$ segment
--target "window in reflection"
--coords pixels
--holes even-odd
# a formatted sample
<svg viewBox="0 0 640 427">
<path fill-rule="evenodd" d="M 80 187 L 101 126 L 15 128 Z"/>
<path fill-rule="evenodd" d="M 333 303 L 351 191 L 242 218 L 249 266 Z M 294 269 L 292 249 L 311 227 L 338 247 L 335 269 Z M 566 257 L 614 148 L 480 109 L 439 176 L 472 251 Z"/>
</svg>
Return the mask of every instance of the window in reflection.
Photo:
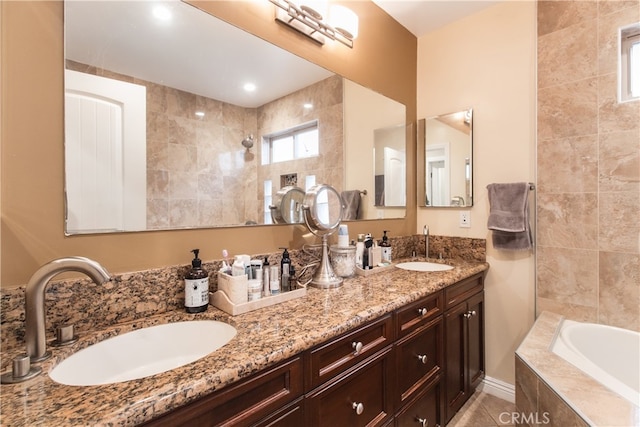
<svg viewBox="0 0 640 427">
<path fill-rule="evenodd" d="M 315 157 L 319 156 L 319 134 L 317 121 L 271 135 L 265 136 L 263 144 L 263 153 L 262 164 L 264 165 L 306 158 Z"/>
</svg>

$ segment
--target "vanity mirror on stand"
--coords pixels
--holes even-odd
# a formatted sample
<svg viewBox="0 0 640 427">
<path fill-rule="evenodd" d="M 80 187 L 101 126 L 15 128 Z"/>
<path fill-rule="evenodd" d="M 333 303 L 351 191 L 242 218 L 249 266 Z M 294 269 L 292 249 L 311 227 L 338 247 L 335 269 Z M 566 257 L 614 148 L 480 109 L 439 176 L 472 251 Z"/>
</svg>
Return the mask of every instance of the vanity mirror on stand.
<svg viewBox="0 0 640 427">
<path fill-rule="evenodd" d="M 343 208 L 342 198 L 335 188 L 324 184 L 320 184 L 313 187 L 306 193 L 303 206 L 304 218 L 306 225 L 313 234 L 322 238 L 322 250 L 321 261 L 310 283 L 312 286 L 323 289 L 339 287 L 342 283 L 343 279 L 337 276 L 333 270 L 329 261 L 328 250 L 328 237 L 338 229 L 342 218 Z"/>
<path fill-rule="evenodd" d="M 426 207 L 451 208 L 468 207 L 473 206 L 473 110 L 470 108 L 460 111 L 419 120 L 417 134 L 417 182 L 418 206 Z"/>
</svg>

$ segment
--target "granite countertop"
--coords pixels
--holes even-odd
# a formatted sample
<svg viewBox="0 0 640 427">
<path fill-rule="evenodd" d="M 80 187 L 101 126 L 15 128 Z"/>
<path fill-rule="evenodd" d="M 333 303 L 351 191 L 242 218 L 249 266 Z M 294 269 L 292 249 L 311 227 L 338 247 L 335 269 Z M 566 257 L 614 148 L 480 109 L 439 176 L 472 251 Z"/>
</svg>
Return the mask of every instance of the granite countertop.
<svg viewBox="0 0 640 427">
<path fill-rule="evenodd" d="M 456 268 L 448 271 L 423 273 L 392 268 L 366 277 L 359 276 L 347 279 L 340 288 L 324 290 L 310 288 L 304 297 L 292 300 L 237 316 L 231 316 L 212 306 L 204 313 L 190 314 L 180 311 L 114 326 L 80 338 L 78 342 L 69 347 L 51 348 L 54 357 L 40 364 L 44 373 L 34 379 L 18 384 L 1 386 L 2 424 L 13 427 L 39 425 L 92 426 L 100 425 L 121 426 L 137 425 L 275 364 L 393 310 L 489 268 L 487 263 L 474 263 L 446 260 Z M 137 380 L 106 385 L 81 387 L 61 385 L 52 381 L 47 374 L 55 365 L 74 352 L 108 337 L 142 327 L 176 321 L 214 319 L 229 323 L 237 329 L 237 335 L 225 346 L 191 364 L 160 374 Z"/>
</svg>

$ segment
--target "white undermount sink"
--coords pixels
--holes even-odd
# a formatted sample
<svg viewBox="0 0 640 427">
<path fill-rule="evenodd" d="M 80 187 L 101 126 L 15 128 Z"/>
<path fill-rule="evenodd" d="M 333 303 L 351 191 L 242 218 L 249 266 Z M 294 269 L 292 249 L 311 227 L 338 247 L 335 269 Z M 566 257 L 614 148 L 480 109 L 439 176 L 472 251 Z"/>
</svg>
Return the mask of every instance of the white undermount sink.
<svg viewBox="0 0 640 427">
<path fill-rule="evenodd" d="M 396 267 L 402 269 L 406 270 L 424 272 L 428 272 L 445 271 L 453 269 L 453 266 L 445 264 L 436 263 L 423 261 L 413 261 L 411 262 L 405 262 L 397 264 L 396 263 Z"/>
<path fill-rule="evenodd" d="M 75 353 L 53 368 L 48 376 L 56 382 L 67 385 L 82 386 L 108 384 L 138 379 L 168 371 L 195 361 L 222 347 L 236 335 L 236 328 L 223 322 L 208 320 L 169 323 L 135 330 L 97 343 Z"/>
</svg>

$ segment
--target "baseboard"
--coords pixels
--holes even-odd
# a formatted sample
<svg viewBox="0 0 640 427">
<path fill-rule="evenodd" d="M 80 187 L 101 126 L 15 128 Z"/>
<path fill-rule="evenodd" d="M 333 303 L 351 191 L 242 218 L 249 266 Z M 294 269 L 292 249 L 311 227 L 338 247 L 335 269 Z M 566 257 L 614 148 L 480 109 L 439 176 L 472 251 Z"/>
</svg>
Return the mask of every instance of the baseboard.
<svg viewBox="0 0 640 427">
<path fill-rule="evenodd" d="M 502 381 L 491 377 L 485 376 L 480 386 L 481 391 L 512 403 L 515 403 L 515 386 L 511 384 Z"/>
</svg>

